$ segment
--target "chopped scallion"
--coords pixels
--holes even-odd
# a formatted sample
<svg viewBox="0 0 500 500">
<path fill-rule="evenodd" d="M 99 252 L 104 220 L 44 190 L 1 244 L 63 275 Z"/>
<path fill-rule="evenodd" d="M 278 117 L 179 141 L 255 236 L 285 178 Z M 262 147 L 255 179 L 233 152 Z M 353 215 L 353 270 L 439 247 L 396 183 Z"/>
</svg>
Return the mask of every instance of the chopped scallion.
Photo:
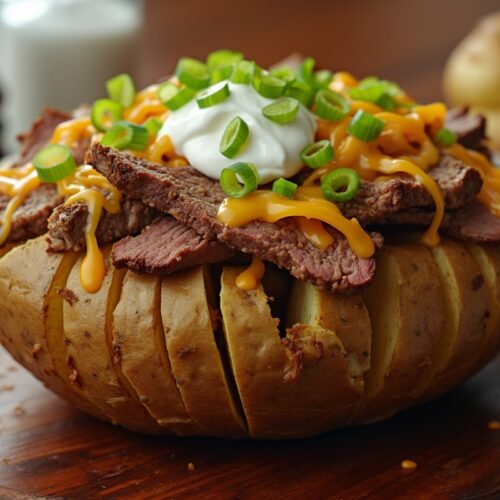
<svg viewBox="0 0 500 500">
<path fill-rule="evenodd" d="M 358 110 L 354 116 L 347 130 L 349 134 L 364 142 L 369 142 L 378 138 L 385 125 L 384 121 L 362 110 Z"/>
<path fill-rule="evenodd" d="M 272 186 L 272 191 L 275 193 L 288 198 L 293 199 L 295 192 L 297 188 L 297 184 L 294 183 L 283 178 L 278 178 L 280 179 L 275 180 Z"/>
<path fill-rule="evenodd" d="M 318 168 L 333 160 L 334 156 L 333 148 L 329 140 L 325 139 L 309 145 L 307 146 L 301 151 L 300 156 L 302 160 L 305 164 L 311 168 Z"/>
<path fill-rule="evenodd" d="M 239 162 L 234 164 L 229 167 L 223 169 L 220 176 L 220 184 L 225 194 L 230 197 L 236 198 L 240 198 L 245 196 L 256 190 L 259 182 L 259 175 L 254 165 L 250 163 Z"/>
<path fill-rule="evenodd" d="M 57 182 L 69 176 L 76 170 L 77 166 L 71 151 L 68 147 L 58 144 L 50 144 L 39 150 L 33 159 L 33 164 L 38 176 L 42 182 L 51 183 Z"/>
<path fill-rule="evenodd" d="M 321 181 L 321 190 L 323 195 L 328 201 L 337 202 L 345 202 L 354 198 L 358 191 L 360 182 L 358 174 L 354 170 L 347 168 L 339 168 L 327 173 Z"/>
<path fill-rule="evenodd" d="M 295 120 L 299 110 L 299 103 L 296 99 L 289 97 L 284 97 L 266 106 L 262 110 L 262 114 L 270 120 L 281 125 L 284 125 Z"/>
<path fill-rule="evenodd" d="M 220 152 L 228 158 L 232 158 L 238 154 L 247 141 L 249 136 L 249 128 L 246 122 L 241 117 L 236 117 L 230 121 L 223 134 L 220 144 Z"/>
</svg>

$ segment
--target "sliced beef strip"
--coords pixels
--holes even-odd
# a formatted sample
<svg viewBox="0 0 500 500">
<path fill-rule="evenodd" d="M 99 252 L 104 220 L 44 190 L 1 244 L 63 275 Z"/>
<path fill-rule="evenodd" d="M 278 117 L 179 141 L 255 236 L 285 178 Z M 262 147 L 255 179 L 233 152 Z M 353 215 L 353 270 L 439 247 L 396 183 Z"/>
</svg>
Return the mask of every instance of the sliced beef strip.
<svg viewBox="0 0 500 500">
<path fill-rule="evenodd" d="M 63 203 L 63 198 L 58 194 L 54 185 L 43 183 L 40 187 L 30 193 L 23 204 L 15 211 L 12 221 L 12 228 L 8 237 L 7 242 L 13 242 L 22 241 L 39 236 L 47 231 L 47 221 L 54 208 Z M 56 126 L 72 117 L 68 114 L 47 107 L 43 113 L 34 123 L 28 133 L 18 135 L 18 139 L 22 142 L 20 155 L 9 168 L 15 168 L 31 160 L 35 153 L 48 142 Z M 0 221 L 11 198 L 0 194 Z"/>
<path fill-rule="evenodd" d="M 482 115 L 470 112 L 467 107 L 459 107 L 449 110 L 446 117 L 445 126 L 454 132 L 457 137 L 457 141 L 465 147 L 479 151 L 489 156 L 489 151 L 485 143 L 486 139 L 486 119 Z"/>
<path fill-rule="evenodd" d="M 89 214 L 87 204 L 83 202 L 79 202 L 69 205 L 60 205 L 53 212 L 48 221 L 48 233 L 47 238 L 49 251 L 53 252 L 80 251 L 86 248 L 84 233 Z M 122 200 L 121 211 L 116 214 L 111 214 L 103 211 L 96 233 L 97 242 L 101 245 L 112 243 L 126 236 L 138 234 L 141 230 L 152 222 L 159 214 L 155 210 L 135 199 L 124 197 Z"/>
<path fill-rule="evenodd" d="M 20 155 L 17 164 L 23 164 L 31 160 L 37 151 L 46 144 L 48 143 L 56 127 L 61 123 L 70 119 L 72 116 L 62 111 L 51 108 L 46 108 L 41 115 L 33 123 L 29 131 L 18 135 L 17 138 L 21 145 Z"/>
<path fill-rule="evenodd" d="M 325 251 L 321 251 L 306 239 L 293 219 L 285 219 L 273 224 L 259 221 L 252 222 L 244 226 L 231 228 L 220 223 L 216 218 L 217 210 L 224 197 L 218 182 L 208 178 L 189 167 L 175 169 L 163 167 L 96 144 L 90 148 L 87 160 L 97 170 L 108 178 L 116 187 L 129 196 L 139 199 L 158 210 L 169 213 L 182 223 L 192 228 L 205 239 L 215 239 L 235 249 L 258 256 L 288 270 L 296 278 L 309 281 L 328 290 L 348 292 L 370 283 L 375 271 L 375 259 L 360 259 L 354 254 L 345 237 L 331 228 L 334 243 Z M 377 245 L 383 243 L 379 235 L 373 235 Z"/>
<path fill-rule="evenodd" d="M 491 213 L 486 207 L 475 201 L 457 210 L 445 212 L 444 218 L 440 227 L 440 232 L 459 240 L 479 243 L 492 244 L 500 244 L 500 219 Z M 385 225 L 397 225 L 428 226 L 431 222 L 434 215 L 432 211 L 421 209 L 413 209 L 392 214 L 388 214 L 385 221 L 383 221 Z"/>
<path fill-rule="evenodd" d="M 47 231 L 47 220 L 54 209 L 63 202 L 63 198 L 59 196 L 55 187 L 49 184 L 44 184 L 29 194 L 25 201 L 15 212 L 12 219 L 12 227 L 7 240 L 9 242 L 18 242 L 33 238 L 43 234 Z M 0 195 L 0 221 L 11 198 L 4 195 Z"/>
<path fill-rule="evenodd" d="M 119 268 L 127 268 L 139 273 L 160 274 L 169 274 L 201 264 L 212 264 L 226 261 L 235 257 L 238 252 L 215 240 L 208 240 L 203 238 L 191 228 L 182 224 L 172 217 L 164 215 L 158 218 L 139 235 L 134 237 L 126 237 L 113 245 L 112 257 L 114 265 Z"/>
<path fill-rule="evenodd" d="M 362 181 L 356 197 L 352 201 L 338 204 L 342 211 L 347 218 L 356 217 L 363 224 L 375 223 L 385 219 L 386 214 L 414 208 L 430 207 L 434 205 L 432 198 L 425 187 L 410 177 L 406 176 L 393 178 L 374 182 Z M 456 209 L 471 202 L 481 189 L 482 181 L 480 174 L 474 169 L 467 166 L 459 160 L 447 155 L 443 155 L 438 164 L 429 170 L 429 175 L 438 183 L 444 198 L 446 209 Z"/>
</svg>

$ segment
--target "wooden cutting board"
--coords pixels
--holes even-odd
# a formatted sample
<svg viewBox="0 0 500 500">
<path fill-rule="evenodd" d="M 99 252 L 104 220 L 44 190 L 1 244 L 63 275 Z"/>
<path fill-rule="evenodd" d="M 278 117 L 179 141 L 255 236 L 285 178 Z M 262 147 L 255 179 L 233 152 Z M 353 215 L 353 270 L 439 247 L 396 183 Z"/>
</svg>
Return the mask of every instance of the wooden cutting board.
<svg viewBox="0 0 500 500">
<path fill-rule="evenodd" d="M 161 438 L 136 435 L 97 421 L 80 413 L 46 390 L 0 348 L 0 498 L 56 497 L 61 498 L 212 498 L 265 499 L 294 498 L 383 499 L 500 498 L 500 432 L 488 429 L 488 422 L 500 418 L 500 357 L 463 386 L 440 400 L 407 412 L 384 423 L 334 432 L 311 439 L 283 442 L 247 441 L 222 441 L 213 439 Z M 419 466 L 413 470 L 404 470 L 400 464 L 403 459 L 413 459 Z"/>
</svg>

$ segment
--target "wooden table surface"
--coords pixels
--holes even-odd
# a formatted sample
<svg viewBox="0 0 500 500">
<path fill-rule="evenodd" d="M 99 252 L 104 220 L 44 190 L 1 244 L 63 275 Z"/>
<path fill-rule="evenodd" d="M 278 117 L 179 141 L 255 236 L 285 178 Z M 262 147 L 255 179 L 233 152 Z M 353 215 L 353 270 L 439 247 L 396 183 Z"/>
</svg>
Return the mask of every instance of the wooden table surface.
<svg viewBox="0 0 500 500">
<path fill-rule="evenodd" d="M 0 498 L 30 498 L 34 496 L 65 498 L 206 498 L 271 499 L 287 498 L 390 499 L 445 499 L 500 498 L 500 432 L 488 429 L 488 422 L 500 418 L 500 357 L 463 386 L 440 400 L 409 411 L 386 422 L 370 426 L 343 430 L 305 440 L 278 442 L 142 437 L 110 426 L 83 415 L 46 390 L 0 349 Z M 419 466 L 413 470 L 403 470 L 399 464 L 405 459 L 414 460 Z"/>
</svg>

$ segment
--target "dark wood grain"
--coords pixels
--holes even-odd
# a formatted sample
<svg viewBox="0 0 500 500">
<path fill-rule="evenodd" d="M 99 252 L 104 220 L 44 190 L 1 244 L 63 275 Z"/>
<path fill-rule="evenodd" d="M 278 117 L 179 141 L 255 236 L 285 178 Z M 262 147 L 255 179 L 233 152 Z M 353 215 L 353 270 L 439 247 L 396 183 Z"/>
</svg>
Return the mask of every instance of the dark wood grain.
<svg viewBox="0 0 500 500">
<path fill-rule="evenodd" d="M 348 499 L 377 498 L 442 499 L 500 498 L 500 431 L 488 430 L 488 422 L 500 417 L 500 358 L 463 386 L 440 400 L 407 412 L 386 422 L 366 427 L 352 428 L 305 440 L 284 442 L 244 441 L 220 441 L 212 439 L 151 438 L 132 434 L 86 417 L 47 391 L 23 369 L 13 363 L 4 351 L 0 352 L 0 498 L 16 498 L 14 494 L 80 498 L 118 497 L 139 498 L 270 498 L 341 498 Z M 418 463 L 417 470 L 403 470 L 399 463 L 404 459 L 412 459 Z M 188 463 L 194 464 L 194 471 L 188 471 Z"/>
</svg>

